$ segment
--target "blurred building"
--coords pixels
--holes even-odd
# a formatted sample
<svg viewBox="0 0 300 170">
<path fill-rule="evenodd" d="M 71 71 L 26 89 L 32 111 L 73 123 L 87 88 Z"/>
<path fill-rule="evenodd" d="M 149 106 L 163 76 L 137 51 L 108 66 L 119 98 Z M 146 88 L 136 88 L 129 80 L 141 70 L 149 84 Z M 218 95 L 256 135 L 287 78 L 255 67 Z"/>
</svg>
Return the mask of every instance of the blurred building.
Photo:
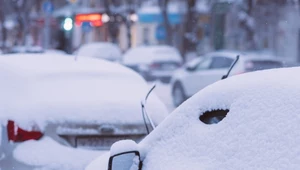
<svg viewBox="0 0 300 170">
<path fill-rule="evenodd" d="M 280 0 L 272 1 L 274 0 L 259 0 L 255 1 L 240 1 L 235 3 L 231 3 L 224 1 L 220 2 L 216 1 L 212 6 L 212 44 L 215 49 L 251 50 L 266 52 L 288 61 L 299 61 L 300 57 L 299 47 L 300 43 L 299 33 L 300 27 L 299 8 L 298 1 Z"/>
</svg>

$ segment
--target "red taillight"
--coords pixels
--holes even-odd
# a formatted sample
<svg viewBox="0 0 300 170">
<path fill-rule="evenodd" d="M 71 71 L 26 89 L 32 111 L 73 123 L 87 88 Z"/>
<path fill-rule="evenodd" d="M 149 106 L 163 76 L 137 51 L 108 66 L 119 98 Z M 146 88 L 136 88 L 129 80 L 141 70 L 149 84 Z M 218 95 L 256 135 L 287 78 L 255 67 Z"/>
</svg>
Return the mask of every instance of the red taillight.
<svg viewBox="0 0 300 170">
<path fill-rule="evenodd" d="M 156 63 L 152 63 L 150 66 L 151 69 L 156 69 L 160 67 L 160 64 Z"/>
<path fill-rule="evenodd" d="M 43 135 L 40 131 L 32 130 L 34 131 L 28 131 L 21 128 L 16 125 L 14 121 L 9 120 L 7 126 L 8 137 L 9 141 L 17 142 L 21 142 L 29 140 L 36 140 L 40 139 Z"/>
</svg>

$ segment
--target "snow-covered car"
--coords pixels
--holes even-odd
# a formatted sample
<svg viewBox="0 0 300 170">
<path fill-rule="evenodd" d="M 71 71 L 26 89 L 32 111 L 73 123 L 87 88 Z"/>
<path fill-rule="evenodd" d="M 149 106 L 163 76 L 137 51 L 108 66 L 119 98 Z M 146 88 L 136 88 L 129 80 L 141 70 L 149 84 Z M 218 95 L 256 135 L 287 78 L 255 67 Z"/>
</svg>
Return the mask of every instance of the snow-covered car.
<svg viewBox="0 0 300 170">
<path fill-rule="evenodd" d="M 209 85 L 219 80 L 226 73 L 238 54 L 240 57 L 239 61 L 238 61 L 230 74 L 233 75 L 260 70 L 283 67 L 283 61 L 279 60 L 272 56 L 263 55 L 251 53 L 245 53 L 226 51 L 218 51 L 209 53 L 199 58 L 197 58 L 189 62 L 180 69 L 175 72 L 173 76 L 171 81 L 171 85 L 172 97 L 174 106 L 178 106 L 188 98 L 196 93 L 200 90 Z"/>
<path fill-rule="evenodd" d="M 300 116 L 299 112 L 300 108 L 300 77 L 296 73 L 300 72 L 300 67 L 293 68 L 285 68 L 265 70 L 233 76 L 215 83 L 207 87 L 200 91 L 181 105 L 168 117 L 149 135 L 138 144 L 132 141 L 119 141 L 112 146 L 110 152 L 99 157 L 90 163 L 85 170 L 96 170 L 100 169 L 117 170 L 146 170 L 185 169 L 194 170 L 247 169 L 263 170 L 268 169 L 299 169 L 300 165 Z"/>
<path fill-rule="evenodd" d="M 120 48 L 115 44 L 108 42 L 93 42 L 95 43 L 90 43 L 82 45 L 78 50 L 77 49 L 76 55 L 81 56 L 91 57 L 108 60 L 111 61 L 115 61 L 120 62 L 122 57 L 122 53 Z"/>
<path fill-rule="evenodd" d="M 3 126 L 0 135 L 0 169 L 10 170 L 42 168 L 47 169 L 83 169 L 84 165 L 104 151 L 108 150 L 113 143 L 121 139 L 132 139 L 138 142 L 149 133 L 147 128 L 151 122 L 145 120 L 142 113 L 141 101 L 148 92 L 148 85 L 142 77 L 133 71 L 119 64 L 93 58 L 81 57 L 76 60 L 68 55 L 24 54 L 11 54 L 0 58 L 0 107 L 1 111 L 0 120 Z M 147 104 L 147 112 L 152 118 L 155 125 L 159 124 L 167 114 L 167 109 L 155 94 L 150 94 Z M 97 152 L 89 150 L 100 150 Z"/>
<path fill-rule="evenodd" d="M 147 81 L 160 80 L 163 82 L 169 82 L 171 77 L 175 70 L 179 68 L 182 64 L 182 59 L 179 52 L 174 47 L 161 45 L 159 46 L 141 46 L 130 49 L 123 55 L 123 64 L 141 74 Z"/>
</svg>

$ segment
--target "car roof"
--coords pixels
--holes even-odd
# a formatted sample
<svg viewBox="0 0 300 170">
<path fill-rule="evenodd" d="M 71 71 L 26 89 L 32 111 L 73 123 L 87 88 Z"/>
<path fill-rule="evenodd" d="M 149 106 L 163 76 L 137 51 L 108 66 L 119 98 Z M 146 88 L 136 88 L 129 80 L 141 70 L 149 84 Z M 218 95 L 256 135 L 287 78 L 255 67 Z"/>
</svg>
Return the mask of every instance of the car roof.
<svg viewBox="0 0 300 170">
<path fill-rule="evenodd" d="M 132 74 L 130 70 L 118 64 L 113 63 L 102 60 L 96 61 L 92 58 L 87 58 L 79 56 L 66 55 L 62 54 L 8 54 L 1 57 L 0 62 L 1 67 L 9 68 L 10 67 L 15 70 L 19 70 L 18 74 L 29 75 L 38 75 L 50 73 L 73 72 L 77 72 L 79 70 L 83 72 L 97 72 L 101 73 L 106 72 L 112 72 L 124 75 L 130 73 L 128 74 Z M 101 67 L 98 66 L 101 65 Z"/>
<path fill-rule="evenodd" d="M 151 63 L 155 61 L 171 61 L 182 62 L 182 58 L 181 58 L 180 54 L 176 48 L 166 45 L 154 45 L 146 46 L 142 45 L 144 46 L 140 46 L 129 49 L 124 55 L 123 58 L 123 63 L 126 64 L 142 64 L 146 63 L 147 64 Z"/>
<path fill-rule="evenodd" d="M 94 42 L 92 43 L 84 44 L 78 49 L 77 54 L 81 56 L 93 57 L 107 59 L 116 60 L 120 60 L 122 55 L 121 50 L 117 45 L 109 42 Z"/>
<path fill-rule="evenodd" d="M 171 169 L 175 167 L 179 169 L 199 169 L 199 167 L 206 169 L 242 169 L 246 167 L 250 169 L 276 169 L 280 167 L 283 169 L 296 169 L 299 167 L 300 137 L 299 133 L 300 129 L 300 116 L 299 112 L 300 104 L 300 76 L 294 73 L 300 72 L 300 67 L 293 68 L 283 68 L 252 72 L 230 77 L 227 79 L 219 81 L 207 87 L 200 91 L 180 106 L 155 130 L 140 143 L 143 157 L 145 157 L 144 164 L 149 169 Z M 225 110 L 230 109 L 227 115 L 219 124 L 208 125 L 200 121 L 199 117 L 205 113 L 214 110 Z M 163 154 L 168 152 L 168 156 Z"/>
<path fill-rule="evenodd" d="M 117 123 L 142 123 L 140 102 L 147 92 L 148 86 L 141 76 L 129 69 L 119 64 L 102 60 L 77 56 L 79 57 L 75 61 L 74 56 L 62 55 L 19 54 L 5 56 L 0 58 L 0 77 L 2 81 L 0 85 L 0 107 L 4 112 L 0 116 L 0 121 L 9 119 L 14 120 L 25 128 L 32 122 L 36 122 L 42 127 L 46 126 L 50 117 L 52 122 L 63 122 L 71 120 L 72 122 Z M 167 110 L 161 101 L 153 94 L 149 99 L 149 111 L 154 114 L 153 118 L 157 124 L 167 115 Z"/>
</svg>

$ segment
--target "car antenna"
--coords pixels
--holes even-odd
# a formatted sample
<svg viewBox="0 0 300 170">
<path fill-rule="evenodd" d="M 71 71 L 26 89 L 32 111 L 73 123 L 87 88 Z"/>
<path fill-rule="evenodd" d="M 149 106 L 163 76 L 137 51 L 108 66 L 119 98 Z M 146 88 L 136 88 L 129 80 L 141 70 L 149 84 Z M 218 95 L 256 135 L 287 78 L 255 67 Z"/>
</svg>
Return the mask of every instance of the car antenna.
<svg viewBox="0 0 300 170">
<path fill-rule="evenodd" d="M 222 76 L 222 80 L 228 78 L 229 75 L 231 71 L 236 64 L 240 57 L 241 56 L 237 55 L 235 60 L 234 61 L 231 65 L 227 73 L 227 74 Z"/>
<path fill-rule="evenodd" d="M 150 114 L 149 116 L 146 110 L 146 106 L 147 100 L 152 91 L 155 89 L 156 85 L 155 83 L 150 89 L 147 94 L 144 100 L 141 101 L 142 113 L 145 126 L 148 134 L 150 133 L 147 123 L 146 118 L 147 116 L 148 121 L 149 119 L 150 124 L 152 127 L 152 129 L 155 129 L 155 126 L 150 116 Z"/>
</svg>

